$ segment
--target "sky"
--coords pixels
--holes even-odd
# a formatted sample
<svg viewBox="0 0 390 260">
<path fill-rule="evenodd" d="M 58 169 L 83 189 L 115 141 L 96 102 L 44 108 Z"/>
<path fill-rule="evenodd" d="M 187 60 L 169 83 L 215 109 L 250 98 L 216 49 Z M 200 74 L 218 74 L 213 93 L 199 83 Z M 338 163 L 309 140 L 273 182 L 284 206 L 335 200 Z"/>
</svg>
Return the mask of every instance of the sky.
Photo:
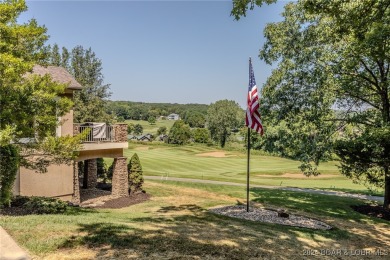
<svg viewBox="0 0 390 260">
<path fill-rule="evenodd" d="M 263 31 L 267 23 L 281 21 L 281 14 L 286 1 L 280 1 L 276 4 L 261 7 L 249 12 L 247 16 L 236 22 L 230 14 L 233 1 L 159 1 L 27 1 L 28 11 L 20 15 L 19 22 L 25 22 L 34 17 L 40 25 L 45 25 L 50 36 L 48 44 L 56 44 L 71 49 L 78 45 L 92 49 L 102 61 L 105 83 L 111 84 L 112 100 L 119 100 L 143 102 L 176 103 L 192 103 L 209 104 L 222 99 L 234 100 L 245 108 L 248 83 L 248 58 L 252 58 L 257 85 L 260 89 L 273 69 L 258 58 L 259 50 L 264 43 Z"/>
</svg>

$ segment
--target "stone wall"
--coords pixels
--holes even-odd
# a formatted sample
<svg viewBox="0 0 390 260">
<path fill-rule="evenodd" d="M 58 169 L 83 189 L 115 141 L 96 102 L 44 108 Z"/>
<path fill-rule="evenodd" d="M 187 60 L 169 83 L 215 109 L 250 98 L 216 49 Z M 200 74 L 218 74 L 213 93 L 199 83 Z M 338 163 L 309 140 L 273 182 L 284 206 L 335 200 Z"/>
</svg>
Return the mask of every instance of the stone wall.
<svg viewBox="0 0 390 260">
<path fill-rule="evenodd" d="M 77 205 L 81 202 L 80 196 L 79 177 L 78 164 L 79 163 L 75 162 L 73 164 L 73 188 L 74 192 L 73 193 L 72 200 L 71 202 Z"/>
<path fill-rule="evenodd" d="M 96 159 L 89 159 L 91 160 L 87 160 L 84 162 L 88 164 L 87 169 L 87 188 L 95 188 L 97 184 L 97 163 Z"/>
<path fill-rule="evenodd" d="M 128 175 L 127 170 L 126 157 L 118 157 L 114 159 L 113 173 L 112 182 L 112 195 L 116 197 L 126 197 L 129 195 L 128 192 Z"/>
<path fill-rule="evenodd" d="M 115 142 L 127 142 L 127 129 L 128 125 L 126 124 L 117 124 L 113 125 L 115 140 Z"/>
</svg>

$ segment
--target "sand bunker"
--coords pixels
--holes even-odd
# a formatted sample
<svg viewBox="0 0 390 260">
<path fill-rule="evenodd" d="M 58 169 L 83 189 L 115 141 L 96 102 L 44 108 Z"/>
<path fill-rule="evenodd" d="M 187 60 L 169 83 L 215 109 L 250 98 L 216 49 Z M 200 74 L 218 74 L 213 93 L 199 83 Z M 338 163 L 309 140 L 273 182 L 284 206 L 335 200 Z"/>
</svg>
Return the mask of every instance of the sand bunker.
<svg viewBox="0 0 390 260">
<path fill-rule="evenodd" d="M 206 153 L 196 154 L 196 156 L 207 157 L 214 157 L 219 158 L 230 157 L 226 155 L 225 152 L 217 151 L 214 152 L 210 152 Z"/>
<path fill-rule="evenodd" d="M 258 177 L 277 178 L 283 177 L 284 178 L 288 178 L 299 179 L 308 178 L 304 174 L 300 173 L 284 173 L 286 174 L 278 175 L 265 175 L 267 174 L 262 175 L 260 174 L 256 176 Z M 310 176 L 309 178 L 324 179 L 329 178 L 333 178 L 337 176 L 338 175 L 325 174 L 321 174 L 317 176 Z"/>
</svg>

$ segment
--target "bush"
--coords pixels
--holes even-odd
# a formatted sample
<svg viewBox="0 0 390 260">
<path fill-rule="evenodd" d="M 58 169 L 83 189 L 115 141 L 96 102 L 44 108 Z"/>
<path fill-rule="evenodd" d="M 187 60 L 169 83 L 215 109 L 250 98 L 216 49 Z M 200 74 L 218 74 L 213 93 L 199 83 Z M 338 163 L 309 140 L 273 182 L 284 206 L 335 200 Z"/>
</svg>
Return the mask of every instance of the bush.
<svg viewBox="0 0 390 260">
<path fill-rule="evenodd" d="M 12 199 L 11 203 L 11 207 L 21 207 L 25 205 L 23 204 L 26 204 L 30 199 L 29 197 L 23 196 L 16 196 Z"/>
<path fill-rule="evenodd" d="M 135 153 L 130 160 L 127 166 L 128 170 L 129 193 L 143 192 L 142 186 L 144 182 L 142 166 L 141 165 L 138 155 Z"/>
<path fill-rule="evenodd" d="M 17 148 L 12 145 L 7 145 L 3 146 L 0 146 L 0 202 L 0 206 L 10 206 L 12 195 L 12 188 L 15 180 L 19 165 L 19 156 Z"/>
<path fill-rule="evenodd" d="M 183 145 L 189 142 L 191 137 L 191 132 L 190 127 L 181 120 L 177 120 L 173 125 L 170 130 L 169 134 L 168 143 L 172 144 L 176 144 Z"/>
<path fill-rule="evenodd" d="M 196 128 L 192 130 L 192 135 L 194 142 L 199 143 L 207 143 L 211 142 L 210 133 L 208 129 L 202 128 Z"/>
<path fill-rule="evenodd" d="M 63 213 L 67 211 L 68 207 L 67 203 L 58 199 L 53 198 L 39 197 L 30 197 L 28 201 L 24 203 L 23 207 L 31 213 L 29 214 L 54 214 Z"/>
</svg>

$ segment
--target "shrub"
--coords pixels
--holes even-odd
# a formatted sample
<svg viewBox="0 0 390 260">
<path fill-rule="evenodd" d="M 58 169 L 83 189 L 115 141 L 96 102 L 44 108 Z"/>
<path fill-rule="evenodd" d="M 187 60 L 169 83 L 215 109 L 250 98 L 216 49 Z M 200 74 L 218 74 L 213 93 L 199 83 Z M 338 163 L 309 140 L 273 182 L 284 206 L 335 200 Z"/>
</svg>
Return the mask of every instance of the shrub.
<svg viewBox="0 0 390 260">
<path fill-rule="evenodd" d="M 10 206 L 12 195 L 12 188 L 15 180 L 19 165 L 19 158 L 17 148 L 11 145 L 7 145 L 3 146 L 0 146 L 0 202 L 0 206 Z"/>
<path fill-rule="evenodd" d="M 32 214 L 54 214 L 63 213 L 67 211 L 68 207 L 67 203 L 58 199 L 53 198 L 39 197 L 30 197 L 28 201 L 24 203 L 23 207 L 27 210 Z"/>
<path fill-rule="evenodd" d="M 23 204 L 26 204 L 30 199 L 29 197 L 23 196 L 16 196 L 12 199 L 11 203 L 11 207 L 21 207 L 25 205 Z"/>
<path fill-rule="evenodd" d="M 135 153 L 130 160 L 130 161 L 127 166 L 128 170 L 128 171 L 129 193 L 133 193 L 143 191 L 142 187 L 144 180 L 143 176 L 143 172 L 138 155 Z"/>
</svg>

